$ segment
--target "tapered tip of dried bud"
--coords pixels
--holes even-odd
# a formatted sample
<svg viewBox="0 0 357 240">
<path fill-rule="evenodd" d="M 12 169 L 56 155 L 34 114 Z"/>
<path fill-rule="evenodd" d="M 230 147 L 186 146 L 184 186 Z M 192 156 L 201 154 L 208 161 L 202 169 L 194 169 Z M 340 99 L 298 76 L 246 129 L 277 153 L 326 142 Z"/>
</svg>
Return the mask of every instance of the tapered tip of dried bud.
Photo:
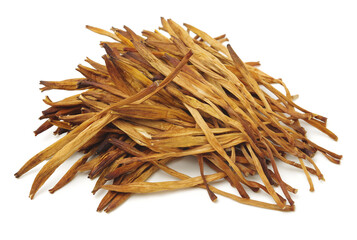
<svg viewBox="0 0 357 240">
<path fill-rule="evenodd" d="M 58 189 L 55 187 L 52 188 L 48 190 L 51 194 L 55 193 Z"/>
</svg>

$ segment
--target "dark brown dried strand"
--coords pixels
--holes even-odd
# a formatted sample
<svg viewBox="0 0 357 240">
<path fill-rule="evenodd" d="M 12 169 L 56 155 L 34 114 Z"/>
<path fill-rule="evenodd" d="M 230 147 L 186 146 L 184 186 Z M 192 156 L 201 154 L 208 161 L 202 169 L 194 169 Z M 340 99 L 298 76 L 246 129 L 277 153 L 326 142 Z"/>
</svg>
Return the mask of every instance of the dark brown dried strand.
<svg viewBox="0 0 357 240">
<path fill-rule="evenodd" d="M 202 155 L 198 155 L 198 160 L 200 171 L 201 176 L 203 180 L 205 186 L 209 196 L 211 200 L 211 201 L 215 202 L 217 200 L 217 196 L 210 190 L 207 180 L 204 174 L 203 157 Z"/>
</svg>

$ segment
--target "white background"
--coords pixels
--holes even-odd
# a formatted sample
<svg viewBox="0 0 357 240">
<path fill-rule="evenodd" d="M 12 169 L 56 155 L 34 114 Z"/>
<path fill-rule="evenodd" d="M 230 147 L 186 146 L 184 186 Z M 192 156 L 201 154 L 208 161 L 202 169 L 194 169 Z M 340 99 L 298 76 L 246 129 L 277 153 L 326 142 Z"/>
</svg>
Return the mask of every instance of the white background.
<svg viewBox="0 0 357 240">
<path fill-rule="evenodd" d="M 4 1 L 0 4 L 1 102 L 1 165 L 0 169 L 1 185 L 1 239 L 201 239 L 308 239 L 325 237 L 351 239 L 356 238 L 356 154 L 356 93 L 356 7 L 353 1 L 187 1 Z M 35 138 L 32 132 L 41 122 L 37 119 L 46 106 L 41 101 L 47 94 L 54 100 L 61 100 L 62 94 L 57 92 L 39 93 L 39 80 L 59 80 L 81 76 L 75 69 L 87 57 L 100 61 L 105 51 L 98 46 L 100 40 L 108 40 L 85 29 L 86 24 L 109 30 L 113 26 L 120 28 L 126 24 L 139 34 L 142 29 L 152 30 L 160 26 L 160 16 L 171 18 L 180 24 L 187 22 L 214 36 L 226 33 L 233 47 L 244 61 L 260 61 L 262 70 L 275 77 L 283 79 L 293 94 L 299 94 L 298 104 L 312 111 L 328 117 L 328 127 L 340 137 L 337 143 L 315 130 L 309 131 L 309 137 L 329 149 L 344 155 L 341 166 L 333 164 L 318 154 L 315 159 L 327 181 L 322 182 L 313 177 L 316 191 L 311 194 L 303 172 L 283 166 L 282 178 L 300 190 L 294 197 L 296 204 L 296 212 L 285 213 L 251 207 L 220 197 L 216 203 L 212 203 L 203 189 L 192 189 L 166 193 L 134 196 L 111 214 L 96 212 L 96 208 L 104 192 L 93 197 L 91 190 L 95 183 L 82 174 L 67 186 L 52 195 L 46 191 L 53 186 L 75 159 L 64 164 L 46 183 L 31 202 L 27 195 L 40 165 L 19 179 L 15 179 L 13 175 L 26 160 L 57 139 L 49 132 Z M 187 159 L 175 165 L 181 169 L 190 167 L 189 175 L 198 175 L 197 165 L 193 159 Z M 169 179 L 163 174 L 155 177 L 150 181 Z"/>
</svg>

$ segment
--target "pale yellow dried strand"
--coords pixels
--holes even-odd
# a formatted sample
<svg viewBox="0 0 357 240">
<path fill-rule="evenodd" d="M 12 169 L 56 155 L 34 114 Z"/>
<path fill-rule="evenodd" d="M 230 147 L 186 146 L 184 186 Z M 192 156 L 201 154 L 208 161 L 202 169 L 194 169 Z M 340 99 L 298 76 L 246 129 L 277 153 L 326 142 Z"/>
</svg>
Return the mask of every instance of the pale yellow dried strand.
<svg viewBox="0 0 357 240">
<path fill-rule="evenodd" d="M 149 148 L 154 151 L 155 150 L 157 151 L 157 149 L 152 149 L 151 144 L 149 140 L 151 139 L 151 135 L 145 131 L 138 132 L 134 127 L 133 125 L 128 122 L 120 120 L 116 120 L 112 122 L 116 127 L 124 132 L 132 139 L 138 144 L 142 146 L 145 146 Z"/>
<path fill-rule="evenodd" d="M 191 31 L 198 35 L 205 41 L 209 44 L 215 49 L 220 51 L 223 53 L 227 56 L 229 56 L 229 53 L 226 47 L 221 44 L 220 42 L 213 38 L 209 35 L 201 30 L 200 30 L 193 26 L 185 23 L 183 25 L 185 26 Z"/>
<path fill-rule="evenodd" d="M 286 211 L 292 211 L 294 210 L 294 206 L 288 206 L 287 205 L 285 209 L 280 208 L 278 205 L 274 204 L 267 203 L 255 200 L 250 199 L 242 198 L 233 194 L 229 193 L 226 192 L 216 188 L 211 185 L 208 186 L 210 186 L 210 190 L 215 193 L 231 199 L 240 203 L 252 206 L 258 207 L 275 210 Z M 182 180 L 190 178 L 190 177 L 171 168 L 170 168 L 166 165 L 157 162 L 153 162 L 155 166 L 156 166 L 167 173 Z M 201 184 L 196 187 L 205 188 L 205 186 Z"/>
<path fill-rule="evenodd" d="M 173 190 L 188 188 L 203 184 L 203 178 L 200 176 L 197 177 L 195 177 L 177 181 L 155 182 L 135 182 L 127 184 L 119 185 L 105 185 L 101 188 L 111 191 L 131 193 L 148 193 Z M 207 182 L 212 182 L 223 178 L 227 175 L 221 172 L 205 176 Z"/>
<path fill-rule="evenodd" d="M 310 175 L 309 172 L 308 172 L 303 160 L 304 159 L 299 158 L 300 163 L 303 170 L 305 174 L 308 181 L 310 187 L 310 191 L 313 192 L 314 190 L 314 186 Z"/>
<path fill-rule="evenodd" d="M 107 36 L 119 42 L 121 42 L 121 40 L 114 34 L 105 30 L 95 27 L 94 27 L 87 25 L 86 28 L 98 34 L 102 35 Z"/>
<path fill-rule="evenodd" d="M 162 29 L 163 30 L 170 34 L 172 36 L 173 36 L 177 37 L 175 33 L 172 29 L 170 25 L 168 23 L 165 18 L 161 17 Z"/>
<path fill-rule="evenodd" d="M 175 137 L 192 135 L 193 136 L 200 136 L 204 135 L 202 129 L 194 128 L 180 128 L 182 129 L 177 129 L 164 131 L 157 134 L 153 136 L 153 139 Z M 220 134 L 232 132 L 237 132 L 237 130 L 233 128 L 212 128 L 211 131 L 215 134 Z"/>
</svg>

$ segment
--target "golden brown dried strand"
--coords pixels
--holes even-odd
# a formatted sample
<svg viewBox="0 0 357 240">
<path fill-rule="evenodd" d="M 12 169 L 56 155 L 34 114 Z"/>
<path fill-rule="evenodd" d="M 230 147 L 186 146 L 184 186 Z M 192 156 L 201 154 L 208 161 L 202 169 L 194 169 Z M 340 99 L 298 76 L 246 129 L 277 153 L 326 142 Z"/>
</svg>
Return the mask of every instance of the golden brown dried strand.
<svg viewBox="0 0 357 240">
<path fill-rule="evenodd" d="M 114 34 L 105 30 L 98 28 L 87 25 L 86 24 L 86 28 L 98 34 L 102 35 L 107 36 L 115 40 L 120 42 L 121 40 Z"/>
<path fill-rule="evenodd" d="M 172 130 L 184 129 L 184 127 L 182 126 L 173 124 L 166 121 L 154 120 L 156 121 L 151 120 L 141 119 L 131 119 L 132 122 L 136 124 L 153 128 L 164 131 L 164 132 Z"/>
<path fill-rule="evenodd" d="M 140 119 L 154 120 L 177 119 L 189 122 L 194 122 L 194 121 L 191 116 L 190 116 L 185 112 L 180 109 L 175 109 L 157 105 L 139 104 L 133 104 L 125 106 L 118 108 L 113 108 L 112 110 L 123 117 L 137 118 Z"/>
<path fill-rule="evenodd" d="M 144 157 L 135 157 L 124 159 L 122 163 L 127 164 L 135 162 L 139 162 L 156 161 L 161 159 L 170 158 L 175 158 L 199 154 L 213 152 L 216 150 L 210 145 L 212 144 L 207 144 L 205 145 L 200 146 L 196 147 L 193 147 L 184 151 L 172 151 L 164 152 L 156 151 L 160 153 L 157 153 L 151 154 Z M 234 139 L 230 138 L 223 142 L 221 142 L 223 148 L 229 148 L 240 144 L 245 142 L 247 141 L 242 138 L 238 137 Z M 113 122 L 115 124 L 119 121 L 117 120 Z M 152 146 L 148 146 L 149 149 Z M 142 146 L 143 144 L 138 143 Z"/>
<path fill-rule="evenodd" d="M 85 154 L 71 166 L 71 167 L 65 174 L 57 183 L 54 187 L 49 190 L 50 193 L 54 193 L 55 192 L 70 182 L 75 176 L 78 171 L 78 168 L 82 165 L 95 153 L 96 149 L 97 148 L 92 148 L 89 152 Z"/>
<path fill-rule="evenodd" d="M 121 101 L 123 98 L 116 96 L 105 91 L 100 89 L 94 89 L 94 90 L 82 93 L 81 95 L 85 97 L 89 97 L 90 99 L 94 99 L 97 101 L 99 101 L 108 104 L 108 105 L 111 104 Z"/>
<path fill-rule="evenodd" d="M 177 37 L 176 33 L 173 31 L 170 25 L 166 20 L 165 18 L 161 17 L 161 20 L 162 28 L 158 28 L 161 29 L 167 32 L 168 34 L 169 32 L 169 35 L 176 37 Z"/>
<path fill-rule="evenodd" d="M 100 212 L 104 210 L 111 201 L 115 198 L 120 198 L 125 195 L 131 195 L 129 194 L 124 193 L 120 193 L 109 191 L 107 191 L 107 192 L 100 202 L 97 208 L 97 211 Z M 113 184 L 119 184 L 123 179 L 123 177 L 121 177 L 114 180 Z M 123 201 L 124 202 L 127 198 Z M 120 195 L 122 196 L 117 196 Z"/>
<path fill-rule="evenodd" d="M 123 72 L 122 71 L 118 66 L 113 59 L 109 59 L 107 56 L 103 56 L 104 61 L 105 61 L 108 72 L 111 78 L 111 79 L 116 87 L 118 89 L 126 94 L 131 95 L 132 92 L 130 88 L 128 88 L 127 84 L 124 80 Z M 103 45 L 106 46 L 108 45 Z"/>
<path fill-rule="evenodd" d="M 200 176 L 188 179 L 176 181 L 158 182 L 135 182 L 127 184 L 121 185 L 104 185 L 102 188 L 107 190 L 119 192 L 134 193 L 150 193 L 154 192 L 174 190 L 193 187 L 203 183 L 203 178 Z M 224 173 L 220 172 L 220 173 L 211 174 L 206 176 L 207 183 L 218 180 L 226 176 Z"/>
<path fill-rule="evenodd" d="M 239 114 L 231 111 L 230 113 L 234 113 L 234 117 L 239 119 L 239 121 L 236 120 L 227 116 L 216 106 L 208 99 L 204 99 L 214 110 L 220 117 L 221 120 L 228 125 L 228 126 L 233 127 L 239 130 L 243 133 L 246 140 L 251 144 L 258 155 L 262 155 L 261 151 L 260 150 L 257 146 L 256 138 L 260 135 L 259 131 L 254 131 L 255 129 L 250 128 L 251 124 L 249 127 L 246 123 L 244 119 L 243 121 L 243 116 L 241 117 L 240 118 Z M 254 133 L 258 132 L 259 135 L 256 137 L 257 134 Z"/>
<path fill-rule="evenodd" d="M 267 177 L 264 172 L 260 162 L 249 144 L 246 144 L 247 147 L 250 153 L 251 157 L 253 161 L 257 171 L 260 177 L 263 182 L 269 193 L 280 208 L 285 208 L 286 205 L 280 200 L 277 194 L 274 189 L 271 185 L 267 178 Z"/>
<path fill-rule="evenodd" d="M 239 179 L 239 180 L 248 185 L 249 185 L 243 176 L 240 170 L 231 160 L 224 150 L 222 146 L 217 140 L 214 135 L 210 130 L 206 123 L 197 110 L 185 104 L 186 107 L 189 111 L 197 123 L 204 133 L 208 141 L 215 150 L 226 160 L 233 169 L 236 174 L 238 175 Z M 238 189 L 242 197 L 249 198 L 248 194 L 244 191 L 243 187 L 239 188 L 241 189 Z"/>
<path fill-rule="evenodd" d="M 181 72 L 174 81 L 176 83 L 200 98 L 209 97 L 214 103 L 219 103 L 221 102 L 214 92 L 210 89 L 207 85 L 197 81 L 189 75 Z M 130 33 L 134 40 L 134 45 L 135 47 L 141 55 L 143 57 L 157 70 L 164 75 L 168 75 L 171 71 L 170 68 L 153 55 L 146 47 L 145 45 L 137 40 L 137 35 L 130 29 L 126 27 L 127 31 Z M 186 52 L 190 52 L 192 56 L 192 53 L 188 48 Z"/>
<path fill-rule="evenodd" d="M 110 29 L 114 32 L 118 39 L 121 39 L 118 41 L 120 41 L 124 44 L 130 47 L 133 47 L 133 45 L 131 41 L 120 33 L 119 29 L 117 29 L 113 27 Z"/>
<path fill-rule="evenodd" d="M 60 165 L 66 160 L 91 138 L 96 134 L 106 125 L 118 117 L 108 114 L 102 118 L 91 124 L 90 126 L 80 133 L 72 140 L 62 148 L 54 154 L 52 158 L 47 162 L 39 172 L 36 177 L 31 188 L 29 196 L 32 199 L 38 190 L 52 174 L 57 168 Z"/>
<path fill-rule="evenodd" d="M 41 133 L 47 130 L 53 126 L 49 120 L 47 120 L 37 128 L 34 132 L 35 136 L 36 136 Z"/>
<path fill-rule="evenodd" d="M 271 108 L 258 84 L 251 76 L 244 63 L 239 57 L 233 49 L 229 43 L 227 46 L 229 53 L 233 60 L 233 62 L 236 68 L 238 69 L 245 79 L 254 90 L 256 94 L 257 94 L 264 104 L 264 105 L 268 112 L 272 112 Z"/>
<path fill-rule="evenodd" d="M 94 179 L 96 177 L 106 168 L 111 165 L 114 161 L 126 153 L 123 150 L 112 147 L 112 148 L 107 151 L 101 158 L 99 162 L 95 165 L 93 167 L 88 175 L 88 176 L 90 179 Z M 123 139 L 123 137 L 120 138 Z"/>
<path fill-rule="evenodd" d="M 63 116 L 59 116 L 59 119 L 63 120 L 67 122 L 69 122 L 73 124 L 80 124 L 87 120 L 95 115 L 95 112 L 92 112 L 88 113 L 84 113 L 72 115 Z"/>
<path fill-rule="evenodd" d="M 47 95 L 43 101 L 48 105 L 52 106 L 53 107 L 67 107 L 76 106 L 81 104 L 81 101 L 77 99 L 79 95 L 79 94 L 72 96 L 71 96 L 59 101 L 55 102 L 53 102 Z"/>
<path fill-rule="evenodd" d="M 63 129 L 70 130 L 71 130 L 75 127 L 71 124 L 63 121 L 53 120 L 50 119 L 49 122 L 53 125 Z"/>
<path fill-rule="evenodd" d="M 149 98 L 156 93 L 168 85 L 177 75 L 181 70 L 183 66 L 187 63 L 189 59 L 192 55 L 192 53 L 190 50 L 180 62 L 174 70 L 170 72 L 167 76 L 158 86 L 154 91 L 150 93 L 146 96 L 141 99 L 141 103 L 142 102 Z"/>
<path fill-rule="evenodd" d="M 96 194 L 96 193 L 108 180 L 106 177 L 107 174 L 111 172 L 115 169 L 120 165 L 120 160 L 126 157 L 128 155 L 124 154 L 123 154 L 116 160 L 107 167 L 105 169 L 104 168 L 100 174 L 99 178 L 98 178 L 94 187 L 92 190 L 92 194 Z"/>
<path fill-rule="evenodd" d="M 299 158 L 300 163 L 305 174 L 307 179 L 310 186 L 310 191 L 312 192 L 314 191 L 314 187 L 311 177 L 308 172 L 304 163 L 303 159 Z"/>
<path fill-rule="evenodd" d="M 162 51 L 169 53 L 173 55 L 179 56 L 183 56 L 183 55 L 176 46 L 176 45 L 171 42 L 168 43 L 164 42 L 147 39 L 145 42 L 147 44 L 155 47 Z"/>
<path fill-rule="evenodd" d="M 90 80 L 104 83 L 108 83 L 112 82 L 108 79 L 109 75 L 95 69 L 79 64 L 76 70 L 78 71 L 88 79 L 90 79 Z"/>
<path fill-rule="evenodd" d="M 240 179 L 236 173 L 230 168 L 230 165 L 223 161 L 225 159 L 219 156 L 214 153 L 212 153 L 208 155 L 205 155 L 205 159 L 206 158 L 222 171 L 226 174 L 232 185 L 233 186 L 239 191 L 237 192 L 243 191 L 241 190 L 242 186 L 240 183 Z M 258 191 L 258 189 L 255 185 L 254 187 L 249 185 L 248 186 L 254 191 Z"/>
<path fill-rule="evenodd" d="M 187 34 L 183 31 L 181 27 L 179 27 L 176 23 L 171 20 L 167 20 L 171 26 L 171 27 L 175 27 L 175 31 L 178 31 L 175 33 L 179 33 L 181 40 L 184 40 L 187 45 L 194 51 L 192 52 L 198 52 L 204 54 L 204 50 L 203 52 L 202 49 L 196 47 L 193 42 L 190 42 L 190 39 Z M 243 90 L 244 94 L 251 102 L 255 103 L 250 94 L 245 89 L 244 85 L 242 84 L 238 81 L 234 80 L 234 77 L 226 71 L 221 71 L 224 67 L 223 65 L 218 62 L 216 62 L 214 57 L 210 57 L 209 55 L 205 54 L 206 57 L 212 61 L 217 65 L 222 65 L 222 67 L 218 69 L 215 70 L 217 70 L 224 74 L 225 77 L 232 78 L 232 81 L 239 87 Z M 254 116 L 256 114 L 250 109 L 250 105 L 246 105 L 249 112 Z M 196 55 L 194 55 L 191 61 L 194 62 L 195 60 Z M 286 135 L 290 142 L 291 139 L 289 135 Z M 200 59 L 201 63 L 206 61 L 204 59 Z M 263 108 L 258 110 L 265 112 Z M 244 102 L 244 97 L 240 99 Z M 279 128 L 279 123 L 278 125 L 276 121 L 275 123 Z M 211 66 L 213 66 L 212 63 Z"/>
<path fill-rule="evenodd" d="M 227 56 L 229 56 L 229 54 L 226 47 L 225 47 L 218 41 L 210 36 L 206 33 L 196 28 L 191 25 L 184 23 L 183 25 L 187 27 L 189 30 L 193 32 L 199 36 L 205 41 L 213 47 L 211 48 L 213 48 L 220 51 L 226 55 Z"/>
<path fill-rule="evenodd" d="M 287 159 L 280 154 L 282 153 L 279 153 L 270 141 L 265 142 L 270 146 L 272 151 L 273 151 L 274 156 L 278 158 L 283 162 L 295 167 L 302 169 L 302 167 L 301 165 L 297 163 Z M 312 174 L 316 175 L 316 170 L 309 167 L 306 167 L 308 171 Z"/>
<path fill-rule="evenodd" d="M 154 166 L 149 163 L 145 163 L 147 164 L 144 164 L 134 172 L 128 175 L 124 178 L 122 182 L 124 183 L 137 182 L 143 182 L 147 180 L 150 176 L 158 170 L 158 167 Z M 107 213 L 111 211 L 116 208 L 128 199 L 131 195 L 130 193 L 126 195 L 117 195 L 112 199 L 108 205 L 105 210 Z M 164 164 L 166 163 L 170 160 L 162 160 L 163 165 Z"/>
<path fill-rule="evenodd" d="M 334 140 L 337 141 L 338 139 L 337 135 L 335 134 L 327 128 L 320 122 L 316 120 L 312 119 L 308 120 L 306 119 L 302 119 L 305 121 L 316 128 L 330 137 Z"/>
<path fill-rule="evenodd" d="M 304 152 L 303 156 L 304 154 L 304 159 L 307 159 L 313 166 L 316 172 L 316 174 L 319 180 L 325 180 L 323 175 L 319 169 L 316 164 L 311 157 L 310 157 L 306 154 Z"/>
<path fill-rule="evenodd" d="M 271 204 L 263 202 L 245 198 L 242 198 L 238 196 L 225 192 L 214 187 L 210 185 L 210 188 L 213 192 L 232 199 L 233 200 L 237 201 L 237 202 L 249 205 L 259 207 L 276 210 L 285 211 L 292 211 L 294 210 L 294 206 L 286 206 L 286 208 L 285 209 L 281 209 L 278 205 L 274 204 Z M 155 165 L 159 167 L 162 170 L 166 172 L 171 175 L 180 179 L 186 179 L 190 178 L 190 177 L 182 173 L 176 171 L 171 168 L 170 168 L 163 164 L 159 163 L 155 163 Z M 198 187 L 204 188 L 204 186 L 202 185 L 198 185 Z"/>
<path fill-rule="evenodd" d="M 72 79 L 68 79 L 60 81 L 40 81 L 40 85 L 41 84 L 45 86 L 39 89 L 42 91 L 50 90 L 52 89 L 71 90 L 78 90 L 78 86 L 77 85 L 79 81 L 87 79 L 85 78 L 74 78 Z"/>
<path fill-rule="evenodd" d="M 154 32 L 146 30 L 144 30 L 140 33 L 145 37 L 146 37 L 145 41 L 149 40 L 153 40 L 158 42 L 161 43 L 172 43 L 169 39 L 158 31 L 156 29 Z"/>
<path fill-rule="evenodd" d="M 168 138 L 173 137 L 189 136 L 190 135 L 194 136 L 195 135 L 204 135 L 203 131 L 201 129 L 193 128 L 180 128 L 178 129 L 168 130 L 164 132 L 156 134 L 157 135 L 152 136 L 152 139 Z M 212 128 L 211 131 L 215 134 L 221 134 L 233 132 L 237 132 L 237 130 L 233 128 Z"/>
<path fill-rule="evenodd" d="M 282 190 L 285 196 L 289 202 L 291 206 L 294 205 L 294 202 L 291 197 L 285 185 L 285 184 L 281 178 L 280 174 L 278 170 L 278 168 L 276 164 L 275 159 L 273 155 L 272 151 L 268 145 L 264 142 L 268 141 L 265 137 L 262 142 L 266 147 L 268 155 L 269 158 L 273 167 L 275 175 Z"/>
<path fill-rule="evenodd" d="M 209 196 L 211 200 L 211 201 L 215 202 L 217 200 L 217 196 L 211 191 L 209 186 L 205 175 L 204 174 L 203 157 L 202 155 L 198 155 L 198 160 L 200 171 L 201 176 L 203 180 L 204 186 L 205 186 Z"/>
<path fill-rule="evenodd" d="M 24 164 L 22 168 L 16 173 L 15 174 L 16 177 L 19 177 L 43 161 L 53 156 L 59 149 L 63 148 L 66 144 L 72 140 L 83 130 L 92 123 L 97 120 L 97 116 L 93 116 L 93 117 L 87 120 L 64 137 L 54 143 L 34 156 Z"/>
<path fill-rule="evenodd" d="M 94 68 L 98 71 L 99 71 L 106 75 L 109 75 L 108 70 L 106 65 L 103 65 L 99 63 L 94 61 L 91 59 L 87 57 L 85 60 L 87 62 Z"/>
</svg>

